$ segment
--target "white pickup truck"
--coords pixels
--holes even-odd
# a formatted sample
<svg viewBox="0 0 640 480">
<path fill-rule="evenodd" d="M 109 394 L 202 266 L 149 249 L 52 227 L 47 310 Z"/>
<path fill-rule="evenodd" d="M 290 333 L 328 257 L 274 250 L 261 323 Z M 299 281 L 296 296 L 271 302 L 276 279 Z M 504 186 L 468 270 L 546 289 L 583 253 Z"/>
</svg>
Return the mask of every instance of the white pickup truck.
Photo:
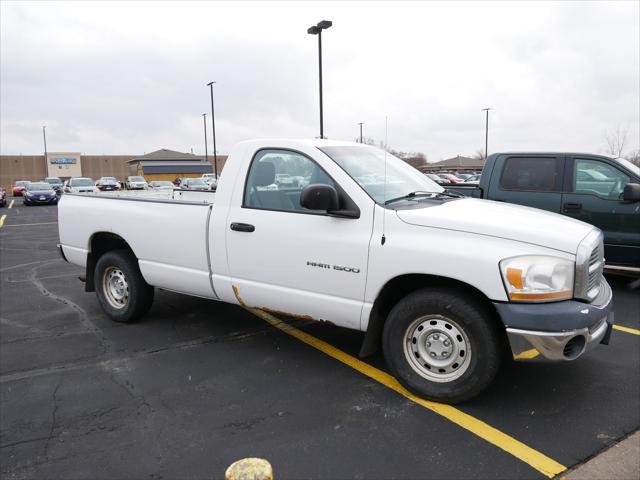
<svg viewBox="0 0 640 480">
<path fill-rule="evenodd" d="M 361 356 L 382 347 L 389 369 L 407 388 L 427 398 L 452 403 L 468 400 L 490 385 L 505 355 L 520 360 L 572 361 L 599 343 L 608 343 L 612 325 L 611 290 L 602 274 L 604 263 L 601 231 L 587 224 L 540 210 L 485 200 L 462 198 L 446 191 L 402 160 L 370 146 L 326 140 L 272 140 L 247 141 L 237 145 L 229 157 L 215 192 L 170 192 L 167 196 L 120 194 L 65 194 L 59 204 L 59 249 L 64 259 L 86 269 L 86 291 L 95 291 L 105 313 L 115 321 L 130 322 L 145 314 L 153 301 L 154 287 L 289 315 L 330 321 L 339 326 L 365 331 Z M 296 185 L 277 185 L 276 177 L 284 174 L 301 179 Z"/>
</svg>

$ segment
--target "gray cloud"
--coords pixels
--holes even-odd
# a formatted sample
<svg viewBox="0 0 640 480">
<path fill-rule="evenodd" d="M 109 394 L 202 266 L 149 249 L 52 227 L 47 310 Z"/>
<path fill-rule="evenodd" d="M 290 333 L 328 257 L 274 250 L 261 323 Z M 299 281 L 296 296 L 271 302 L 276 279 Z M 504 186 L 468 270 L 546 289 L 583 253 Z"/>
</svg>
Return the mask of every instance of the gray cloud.
<svg viewBox="0 0 640 480">
<path fill-rule="evenodd" d="M 576 3 L 406 2 L 287 2 L 21 3 L 1 2 L 0 149 L 3 154 L 41 152 L 41 125 L 47 125 L 49 150 L 74 150 L 90 153 L 138 153 L 162 147 L 203 152 L 202 113 L 210 111 L 207 82 L 216 79 L 216 121 L 219 149 L 226 154 L 236 141 L 254 137 L 312 137 L 317 135 L 317 39 L 306 34 L 306 27 L 326 17 L 335 24 L 324 36 L 325 72 L 325 132 L 330 138 L 355 139 L 359 121 L 365 121 L 365 135 L 383 140 L 385 116 L 389 117 L 389 144 L 397 149 L 423 151 L 433 160 L 459 154 L 470 154 L 484 146 L 484 118 L 479 109 L 492 105 L 490 150 L 557 149 L 599 151 L 603 145 L 602 132 L 619 124 L 629 126 L 629 149 L 639 148 L 640 27 L 638 2 Z"/>
</svg>

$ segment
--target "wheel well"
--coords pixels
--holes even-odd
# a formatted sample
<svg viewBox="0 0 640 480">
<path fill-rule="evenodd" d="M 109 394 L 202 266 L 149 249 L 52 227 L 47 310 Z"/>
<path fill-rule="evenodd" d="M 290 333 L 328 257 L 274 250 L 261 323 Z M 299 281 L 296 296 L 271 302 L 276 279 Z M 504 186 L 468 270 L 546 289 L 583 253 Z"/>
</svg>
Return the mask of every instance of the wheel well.
<svg viewBox="0 0 640 480">
<path fill-rule="evenodd" d="M 497 312 L 491 301 L 478 289 L 464 282 L 446 277 L 421 274 L 407 274 L 393 278 L 385 284 L 374 302 L 364 340 L 360 352 L 360 357 L 366 357 L 378 351 L 381 345 L 381 340 L 384 324 L 391 310 L 400 300 L 416 290 L 432 287 L 445 288 L 463 294 L 465 298 L 470 298 L 474 299 L 485 308 L 487 313 L 494 321 L 497 327 L 503 327 Z M 504 342 L 508 341 L 505 334 Z"/>
<path fill-rule="evenodd" d="M 87 258 L 86 270 L 85 279 L 86 277 L 85 292 L 91 292 L 95 291 L 95 287 L 94 272 L 96 263 L 103 254 L 109 251 L 123 249 L 130 250 L 133 254 L 133 251 L 127 242 L 123 238 L 116 234 L 109 232 L 98 232 L 93 235 L 89 242 L 89 250 Z"/>
</svg>

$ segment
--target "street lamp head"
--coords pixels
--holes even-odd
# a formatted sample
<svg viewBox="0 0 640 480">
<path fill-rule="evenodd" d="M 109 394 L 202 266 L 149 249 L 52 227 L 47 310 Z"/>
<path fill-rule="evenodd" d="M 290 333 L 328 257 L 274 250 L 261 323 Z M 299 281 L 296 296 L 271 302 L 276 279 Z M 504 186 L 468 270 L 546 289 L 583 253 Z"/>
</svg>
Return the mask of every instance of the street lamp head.
<svg viewBox="0 0 640 480">
<path fill-rule="evenodd" d="M 206 86 L 210 86 L 218 82 L 214 81 L 213 81 L 206 84 L 208 85 Z"/>
<path fill-rule="evenodd" d="M 332 26 L 332 22 L 327 20 L 323 20 L 316 25 L 309 28 L 308 27 L 307 33 L 314 35 L 316 35 L 320 33 L 323 29 L 327 29 L 331 27 Z"/>
</svg>

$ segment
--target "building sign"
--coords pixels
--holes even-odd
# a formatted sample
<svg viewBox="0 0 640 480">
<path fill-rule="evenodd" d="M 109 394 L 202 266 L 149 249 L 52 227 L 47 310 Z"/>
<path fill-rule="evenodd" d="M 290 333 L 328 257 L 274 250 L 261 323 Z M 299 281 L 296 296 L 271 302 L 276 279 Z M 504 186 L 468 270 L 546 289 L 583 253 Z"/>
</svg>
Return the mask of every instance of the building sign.
<svg viewBox="0 0 640 480">
<path fill-rule="evenodd" d="M 81 160 L 81 156 L 80 152 L 47 152 L 47 176 L 52 177 L 57 177 L 65 179 L 72 177 L 78 177 L 82 176 Z"/>
<path fill-rule="evenodd" d="M 61 165 L 66 164 L 76 164 L 78 160 L 74 157 L 55 157 L 51 159 L 51 164 L 57 164 Z"/>
</svg>

